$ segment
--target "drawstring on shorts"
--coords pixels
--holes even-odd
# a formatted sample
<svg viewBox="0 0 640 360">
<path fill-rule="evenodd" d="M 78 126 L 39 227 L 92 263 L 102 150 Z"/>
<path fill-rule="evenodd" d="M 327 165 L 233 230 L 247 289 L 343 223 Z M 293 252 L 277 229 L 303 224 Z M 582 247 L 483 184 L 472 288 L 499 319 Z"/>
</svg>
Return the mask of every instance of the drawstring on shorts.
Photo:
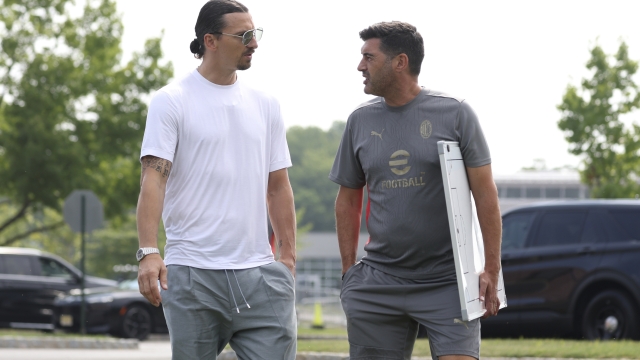
<svg viewBox="0 0 640 360">
<path fill-rule="evenodd" d="M 228 276 L 227 270 L 225 268 L 225 275 L 226 275 L 229 287 L 232 297 L 233 298 L 237 313 L 240 313 L 238 305 Z M 236 280 L 237 285 L 243 299 L 250 310 L 250 306 L 247 301 L 243 294 L 236 275 L 234 270 L 232 270 L 234 276 Z"/>
</svg>

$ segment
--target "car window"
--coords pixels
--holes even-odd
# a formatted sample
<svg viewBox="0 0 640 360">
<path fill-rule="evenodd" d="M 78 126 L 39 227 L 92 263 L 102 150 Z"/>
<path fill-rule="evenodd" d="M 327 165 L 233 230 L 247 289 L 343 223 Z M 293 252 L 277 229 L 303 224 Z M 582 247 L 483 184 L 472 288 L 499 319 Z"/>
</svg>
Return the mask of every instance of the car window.
<svg viewBox="0 0 640 360">
<path fill-rule="evenodd" d="M 542 215 L 539 225 L 537 233 L 532 243 L 533 247 L 560 245 L 575 244 L 580 242 L 585 218 L 586 218 L 586 211 L 579 211 L 570 210 L 566 211 L 549 211 Z"/>
<path fill-rule="evenodd" d="M 607 237 L 604 230 L 602 225 L 604 218 L 607 214 L 606 213 L 590 211 L 588 215 L 585 223 L 584 228 L 582 235 L 581 243 L 587 244 L 602 243 L 607 242 Z"/>
<path fill-rule="evenodd" d="M 535 214 L 534 212 L 522 212 L 508 215 L 503 220 L 502 243 L 502 249 L 505 250 L 523 248 L 528 234 L 531 227 L 531 224 Z"/>
<path fill-rule="evenodd" d="M 46 276 L 67 279 L 71 279 L 75 276 L 63 265 L 57 261 L 47 258 L 40 257 L 39 259 L 41 268 L 41 272 L 42 276 Z"/>
<path fill-rule="evenodd" d="M 0 269 L 4 274 L 19 275 L 36 275 L 38 274 L 31 260 L 31 256 L 19 255 L 0 255 L 0 261 L 2 261 L 3 265 Z"/>
<path fill-rule="evenodd" d="M 615 242 L 633 240 L 640 240 L 640 210 L 624 209 L 609 210 L 612 220 L 607 224 L 607 228 L 610 228 L 612 233 L 610 236 L 610 240 Z"/>
<path fill-rule="evenodd" d="M 611 213 L 607 212 L 604 212 L 598 215 L 601 215 L 600 222 L 604 233 L 605 241 L 614 242 L 625 241 L 631 239 L 631 237 L 620 225 L 615 219 Z"/>
</svg>

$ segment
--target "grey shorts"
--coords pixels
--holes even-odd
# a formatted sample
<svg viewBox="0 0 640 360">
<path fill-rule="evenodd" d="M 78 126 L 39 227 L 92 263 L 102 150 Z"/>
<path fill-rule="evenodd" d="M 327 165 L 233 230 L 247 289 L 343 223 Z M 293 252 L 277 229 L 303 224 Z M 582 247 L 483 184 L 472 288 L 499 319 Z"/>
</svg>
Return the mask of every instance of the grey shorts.
<svg viewBox="0 0 640 360">
<path fill-rule="evenodd" d="M 175 265 L 168 266 L 168 290 L 161 291 L 164 312 L 170 335 L 173 360 L 215 360 L 228 343 L 241 360 L 263 359 L 268 360 L 278 359 L 294 360 L 296 355 L 297 325 L 295 311 L 294 282 L 293 276 L 285 265 L 279 262 L 274 262 L 260 267 L 240 270 L 207 270 Z"/>
<path fill-rule="evenodd" d="M 479 359 L 480 335 L 480 323 L 478 319 L 462 323 L 457 284 L 455 278 L 433 281 L 412 280 L 396 277 L 385 273 L 363 263 L 358 263 L 350 268 L 345 274 L 341 294 L 341 302 L 347 318 L 348 335 L 350 346 L 350 359 L 410 359 L 417 334 L 419 324 L 425 325 L 429 338 L 432 358 L 436 360 L 438 356 L 451 355 L 466 355 Z"/>
</svg>

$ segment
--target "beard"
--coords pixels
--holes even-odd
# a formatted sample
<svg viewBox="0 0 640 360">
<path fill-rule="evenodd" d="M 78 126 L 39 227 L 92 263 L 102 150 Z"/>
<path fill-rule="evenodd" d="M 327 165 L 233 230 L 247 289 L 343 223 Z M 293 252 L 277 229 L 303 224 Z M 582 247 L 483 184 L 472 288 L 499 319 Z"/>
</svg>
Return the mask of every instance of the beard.
<svg viewBox="0 0 640 360">
<path fill-rule="evenodd" d="M 250 53 L 244 53 L 239 61 L 238 60 L 237 66 L 237 70 L 239 70 L 241 71 L 249 69 L 251 66 L 251 59 L 247 60 L 243 57 L 248 54 Z M 249 52 L 252 54 L 253 54 L 253 52 Z"/>
<path fill-rule="evenodd" d="M 237 66 L 237 70 L 239 70 L 241 71 L 249 69 L 251 66 L 251 62 L 249 61 L 240 61 Z"/>
<path fill-rule="evenodd" d="M 365 85 L 364 92 L 367 94 L 378 96 L 384 96 L 384 94 L 390 86 L 393 81 L 392 71 L 390 63 L 384 65 L 376 75 L 372 77 L 370 73 L 366 72 L 365 75 L 369 82 Z"/>
</svg>

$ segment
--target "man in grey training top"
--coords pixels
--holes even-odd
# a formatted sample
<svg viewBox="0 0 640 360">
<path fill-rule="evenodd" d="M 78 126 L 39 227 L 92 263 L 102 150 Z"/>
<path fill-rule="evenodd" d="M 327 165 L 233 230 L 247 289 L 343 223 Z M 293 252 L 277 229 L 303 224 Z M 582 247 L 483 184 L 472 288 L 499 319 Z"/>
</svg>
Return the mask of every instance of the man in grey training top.
<svg viewBox="0 0 640 360">
<path fill-rule="evenodd" d="M 140 292 L 155 306 L 162 304 L 170 335 L 173 360 L 215 360 L 228 343 L 236 352 L 238 359 L 249 360 L 296 359 L 296 327 L 294 285 L 295 261 L 295 208 L 287 171 L 291 164 L 279 103 L 275 98 L 244 83 L 238 76 L 238 70 L 249 69 L 263 31 L 255 26 L 247 7 L 234 0 L 210 0 L 201 7 L 195 27 L 195 36 L 190 45 L 191 53 L 202 62 L 189 73 L 159 90 L 151 100 L 141 151 L 142 174 L 137 219 L 140 248 L 138 252 Z M 164 259 L 160 257 L 157 241 L 158 226 L 161 214 L 167 237 Z M 275 262 L 268 238 L 268 217 L 272 223 L 281 257 Z M 158 291 L 158 279 L 163 290 Z"/>
<path fill-rule="evenodd" d="M 498 311 L 497 285 L 500 265 L 501 220 L 498 205 L 497 191 L 492 176 L 489 150 L 476 116 L 470 106 L 465 101 L 419 86 L 417 81 L 425 51 L 422 38 L 413 25 L 395 21 L 375 24 L 360 32 L 363 41 L 361 62 L 358 66 L 364 77 L 365 93 L 378 96 L 356 108 L 350 116 L 329 178 L 340 185 L 336 203 L 336 221 L 343 271 L 342 304 L 347 317 L 351 359 L 410 359 L 419 324 L 426 326 L 433 359 L 460 359 L 479 358 L 480 324 L 478 319 L 466 323 L 462 322 L 450 234 L 437 145 L 440 140 L 459 141 L 476 207 L 484 240 L 486 266 L 480 277 L 480 294 L 486 309 L 485 317 L 496 315 Z M 362 208 L 363 189 L 366 185 L 368 195 L 366 218 L 370 239 L 365 248 L 367 255 L 356 265 L 356 253 Z"/>
</svg>

